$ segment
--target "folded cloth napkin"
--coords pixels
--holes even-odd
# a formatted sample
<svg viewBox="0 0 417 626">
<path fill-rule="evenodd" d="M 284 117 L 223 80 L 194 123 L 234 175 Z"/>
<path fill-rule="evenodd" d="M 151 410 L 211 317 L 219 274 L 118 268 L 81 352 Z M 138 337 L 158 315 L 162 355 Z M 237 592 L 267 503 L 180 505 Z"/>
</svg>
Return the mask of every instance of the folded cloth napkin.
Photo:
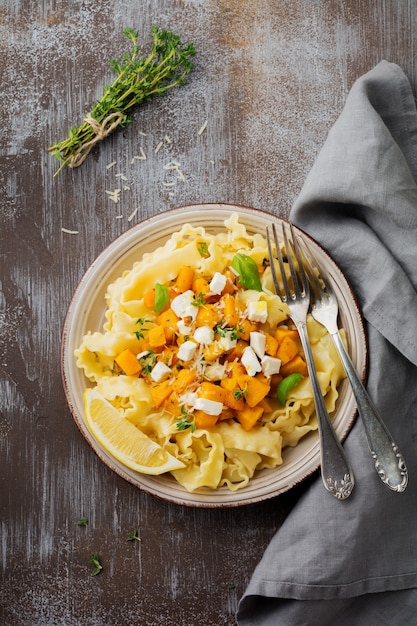
<svg viewBox="0 0 417 626">
<path fill-rule="evenodd" d="M 384 61 L 354 83 L 341 115 L 332 128 L 291 212 L 291 220 L 323 245 L 344 272 L 356 294 L 364 315 L 368 336 L 369 358 L 368 390 L 393 437 L 405 457 L 409 472 L 409 485 L 403 493 L 391 492 L 378 477 L 370 454 L 361 420 L 356 421 L 344 444 L 357 483 L 349 500 L 338 501 L 326 491 L 318 478 L 304 494 L 272 540 L 254 573 L 239 607 L 237 618 L 240 626 L 386 626 L 417 624 L 417 234 L 417 116 L 414 98 L 407 78 L 397 65 Z"/>
</svg>

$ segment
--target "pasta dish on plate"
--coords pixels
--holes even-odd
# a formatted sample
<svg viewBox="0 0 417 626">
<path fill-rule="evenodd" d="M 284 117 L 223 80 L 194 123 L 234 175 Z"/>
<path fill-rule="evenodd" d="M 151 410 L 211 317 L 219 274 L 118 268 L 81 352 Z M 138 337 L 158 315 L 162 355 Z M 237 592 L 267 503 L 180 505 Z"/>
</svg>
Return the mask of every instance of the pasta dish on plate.
<svg viewBox="0 0 417 626">
<path fill-rule="evenodd" d="M 202 487 L 213 489 L 224 486 L 233 492 L 244 488 L 258 470 L 275 468 L 282 464 L 282 450 L 287 446 L 296 446 L 302 437 L 317 428 L 312 391 L 298 334 L 289 318 L 287 306 L 274 292 L 265 236 L 258 233 L 250 234 L 235 212 L 225 220 L 223 231 L 212 234 L 202 227 L 185 224 L 160 247 L 148 253 L 107 287 L 105 322 L 102 330 L 89 330 L 75 351 L 78 366 L 86 376 L 85 408 L 87 425 L 98 442 L 129 467 L 143 473 L 158 474 L 169 472 L 189 493 Z M 338 397 L 338 386 L 345 374 L 331 339 L 326 330 L 309 315 L 307 325 L 321 387 L 329 413 L 334 411 Z"/>
</svg>

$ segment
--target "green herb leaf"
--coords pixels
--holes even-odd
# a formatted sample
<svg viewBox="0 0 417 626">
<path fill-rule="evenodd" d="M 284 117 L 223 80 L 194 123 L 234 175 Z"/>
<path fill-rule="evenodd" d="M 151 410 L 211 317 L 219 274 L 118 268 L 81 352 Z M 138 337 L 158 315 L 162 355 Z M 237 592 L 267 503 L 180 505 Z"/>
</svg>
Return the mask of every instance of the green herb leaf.
<svg viewBox="0 0 417 626">
<path fill-rule="evenodd" d="M 169 292 L 167 286 L 156 282 L 155 287 L 155 296 L 154 311 L 159 313 L 166 307 L 169 301 Z"/>
<path fill-rule="evenodd" d="M 140 537 L 138 535 L 138 530 L 134 530 L 134 532 L 132 533 L 128 533 L 127 537 L 127 541 L 135 541 L 133 540 L 141 541 Z"/>
<path fill-rule="evenodd" d="M 197 248 L 200 255 L 205 258 L 209 256 L 208 247 L 208 246 L 207 242 L 203 242 L 205 241 L 201 242 L 198 242 L 197 244 Z"/>
<path fill-rule="evenodd" d="M 86 517 L 84 516 L 82 516 L 77 523 L 79 526 L 86 527 L 88 525 L 88 521 Z"/>
<path fill-rule="evenodd" d="M 91 558 L 90 563 L 93 567 L 93 572 L 92 570 L 91 576 L 95 576 L 99 574 L 103 568 L 100 562 L 99 557 L 98 555 L 94 554 L 93 553 Z"/>
<path fill-rule="evenodd" d="M 139 318 L 135 321 L 137 325 L 141 325 L 139 329 L 135 331 L 135 334 L 138 340 L 143 339 L 144 337 L 144 332 L 150 329 L 145 325 L 150 322 L 150 320 L 143 318 Z"/>
<path fill-rule="evenodd" d="M 190 428 L 192 433 L 196 430 L 196 426 L 192 414 L 188 413 L 183 404 L 181 407 L 181 418 L 176 420 L 176 427 L 178 431 L 183 431 Z"/>
<path fill-rule="evenodd" d="M 206 303 L 204 294 L 201 292 L 197 295 L 199 296 L 195 296 L 193 300 L 191 301 L 191 305 L 196 307 L 203 306 L 204 308 L 205 303 Z"/>
<path fill-rule="evenodd" d="M 237 388 L 233 390 L 233 393 L 236 400 L 238 401 L 242 398 L 246 398 L 248 394 L 248 390 L 247 386 L 244 388 Z"/>
<path fill-rule="evenodd" d="M 143 357 L 139 358 L 139 362 L 140 364 L 143 368 L 142 372 L 144 376 L 145 376 L 149 375 L 156 363 L 157 357 L 157 356 L 154 351 L 150 350 Z"/>
<path fill-rule="evenodd" d="M 251 289 L 259 291 L 262 291 L 262 287 L 258 268 L 254 260 L 250 257 L 242 253 L 237 253 L 233 258 L 231 266 L 238 274 L 241 285 L 246 289 Z"/>
<path fill-rule="evenodd" d="M 280 404 L 284 406 L 288 395 L 291 390 L 303 379 L 303 375 L 299 373 L 292 373 L 283 379 L 279 384 L 277 390 L 277 397 Z"/>
</svg>

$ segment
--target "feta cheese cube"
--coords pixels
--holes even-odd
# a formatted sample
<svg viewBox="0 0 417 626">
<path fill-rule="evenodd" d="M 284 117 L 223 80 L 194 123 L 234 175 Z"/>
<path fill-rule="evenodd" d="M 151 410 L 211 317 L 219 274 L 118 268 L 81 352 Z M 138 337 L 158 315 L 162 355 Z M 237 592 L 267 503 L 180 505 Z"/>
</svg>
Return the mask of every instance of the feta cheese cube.
<svg viewBox="0 0 417 626">
<path fill-rule="evenodd" d="M 250 345 L 258 357 L 260 358 L 264 357 L 265 353 L 266 343 L 266 336 L 262 333 L 253 330 L 250 334 Z"/>
<path fill-rule="evenodd" d="M 223 351 L 228 351 L 235 347 L 237 343 L 237 339 L 232 339 L 231 337 L 231 333 L 226 332 L 224 336 L 219 338 L 217 342 Z"/>
<path fill-rule="evenodd" d="M 182 319 L 179 319 L 177 323 L 177 327 L 179 332 L 184 335 L 189 335 L 192 331 L 192 327 L 186 325 Z"/>
<path fill-rule="evenodd" d="M 163 362 L 159 361 L 153 368 L 150 374 L 151 379 L 155 382 L 160 382 L 165 379 L 171 374 L 172 370 Z"/>
<path fill-rule="evenodd" d="M 196 409 L 201 410 L 210 415 L 219 415 L 222 411 L 223 407 L 223 403 L 200 397 L 196 399 L 194 407 Z"/>
<path fill-rule="evenodd" d="M 252 301 L 248 303 L 247 310 L 247 315 L 249 320 L 254 322 L 265 323 L 267 320 L 268 315 L 267 302 L 263 300 L 257 301 Z"/>
<path fill-rule="evenodd" d="M 213 342 L 214 336 L 214 331 L 208 326 L 201 326 L 196 329 L 194 333 L 193 338 L 199 343 L 204 345 L 208 345 Z"/>
<path fill-rule="evenodd" d="M 192 290 L 187 290 L 173 299 L 171 303 L 171 307 L 175 314 L 180 318 L 189 318 L 195 319 L 198 311 L 198 307 L 191 305 L 194 300 L 194 294 Z"/>
<path fill-rule="evenodd" d="M 180 347 L 177 354 L 179 359 L 185 361 L 190 361 L 194 356 L 196 352 L 197 346 L 197 344 L 193 341 L 185 341 Z"/>
<path fill-rule="evenodd" d="M 258 372 L 262 371 L 261 363 L 259 361 L 253 349 L 248 345 L 243 352 L 241 359 L 242 363 L 246 369 L 247 373 L 251 376 L 255 376 Z"/>
<path fill-rule="evenodd" d="M 225 276 L 219 272 L 215 272 L 209 286 L 210 287 L 210 291 L 214 294 L 220 294 L 223 290 L 226 284 L 226 276 Z"/>
<path fill-rule="evenodd" d="M 267 376 L 271 376 L 274 374 L 278 374 L 280 370 L 281 364 L 281 360 L 275 357 L 270 357 L 272 356 L 265 355 L 261 360 L 262 372 Z"/>
</svg>

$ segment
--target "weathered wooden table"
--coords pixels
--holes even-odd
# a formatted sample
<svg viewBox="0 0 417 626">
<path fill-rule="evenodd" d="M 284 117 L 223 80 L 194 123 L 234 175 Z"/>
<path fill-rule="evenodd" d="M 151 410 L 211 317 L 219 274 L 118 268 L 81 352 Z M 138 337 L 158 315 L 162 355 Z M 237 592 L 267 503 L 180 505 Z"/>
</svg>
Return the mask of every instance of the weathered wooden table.
<svg viewBox="0 0 417 626">
<path fill-rule="evenodd" d="M 78 431 L 66 405 L 60 377 L 60 339 L 64 317 L 76 285 L 94 258 L 113 240 L 142 219 L 176 207 L 198 202 L 224 202 L 253 206 L 286 217 L 329 130 L 338 115 L 352 82 L 383 59 L 398 63 L 415 85 L 416 63 L 417 1 L 317 0 L 155 0 L 151 2 L 93 0 L 36 1 L 5 0 L 0 8 L 2 99 L 1 170 L 0 417 L 0 569 L 0 622 L 6 626 L 111 626 L 152 625 L 217 626 L 234 624 L 237 603 L 264 549 L 308 484 L 267 502 L 237 509 L 195 509 L 167 503 L 140 491 L 109 470 L 94 454 Z M 66 168 L 54 178 L 58 163 L 46 151 L 53 142 L 66 136 L 68 128 L 79 123 L 111 77 L 109 62 L 131 49 L 122 32 L 127 25 L 139 30 L 145 52 L 150 42 L 150 28 L 154 24 L 175 32 L 196 47 L 195 67 L 186 85 L 136 110 L 131 125 L 107 138 L 78 169 Z M 179 163 L 184 178 L 167 187 L 165 163 Z M 104 570 L 93 578 L 89 562 L 92 553 L 98 553 Z M 127 541 L 128 534 L 138 529 L 141 541 Z M 86 528 L 77 524 L 83 515 L 89 519 Z"/>
</svg>

